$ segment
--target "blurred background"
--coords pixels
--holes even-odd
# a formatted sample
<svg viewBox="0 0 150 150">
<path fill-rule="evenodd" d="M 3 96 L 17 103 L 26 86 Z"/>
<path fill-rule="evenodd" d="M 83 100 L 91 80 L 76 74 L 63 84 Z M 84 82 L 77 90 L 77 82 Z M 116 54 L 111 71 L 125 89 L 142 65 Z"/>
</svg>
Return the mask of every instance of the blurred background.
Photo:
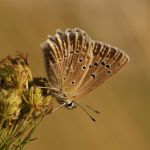
<svg viewBox="0 0 150 150">
<path fill-rule="evenodd" d="M 46 76 L 43 59 L 42 51 L 39 46 L 41 42 L 45 40 L 48 34 L 54 34 L 57 28 L 64 30 L 67 28 L 79 27 L 84 30 L 94 39 L 105 42 L 125 50 L 130 57 L 131 61 L 126 67 L 113 78 L 102 85 L 91 93 L 80 99 L 83 103 L 88 104 L 101 112 L 100 116 L 90 113 L 98 120 L 94 124 L 80 108 L 71 111 L 62 109 L 49 116 L 44 119 L 34 134 L 34 136 L 39 139 L 32 142 L 25 147 L 26 150 L 40 149 L 49 150 L 92 150 L 149 150 L 150 148 L 150 66 L 149 68 L 150 60 L 150 1 L 148 0 L 94 0 L 37 0 L 0 0 L 0 60 L 8 55 L 14 54 L 18 51 L 25 52 L 29 55 L 31 69 L 32 69 L 34 76 Z"/>
</svg>

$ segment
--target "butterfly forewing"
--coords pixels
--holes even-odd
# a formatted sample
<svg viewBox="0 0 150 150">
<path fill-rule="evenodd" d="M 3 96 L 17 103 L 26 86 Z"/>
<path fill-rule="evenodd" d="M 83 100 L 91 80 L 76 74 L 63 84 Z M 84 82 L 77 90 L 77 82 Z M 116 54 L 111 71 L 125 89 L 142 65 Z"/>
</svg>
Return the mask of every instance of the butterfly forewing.
<svg viewBox="0 0 150 150">
<path fill-rule="evenodd" d="M 45 61 L 47 71 L 51 85 L 52 88 L 55 88 L 59 90 L 64 92 L 67 95 L 71 95 L 80 85 L 82 80 L 86 74 L 87 70 L 87 69 L 84 68 L 85 66 L 91 63 L 92 57 L 91 49 L 92 47 L 90 38 L 85 32 L 80 30 L 81 29 L 74 29 L 72 30 L 68 29 L 64 32 L 58 30 L 55 36 L 49 36 L 46 42 L 46 43 L 43 44 L 43 48 L 46 62 Z"/>
<path fill-rule="evenodd" d="M 120 70 L 129 60 L 128 56 L 121 50 L 104 43 L 95 41 L 90 38 L 86 33 L 86 32 L 80 29 L 76 28 L 74 29 L 68 29 L 64 32 L 58 30 L 54 36 L 48 36 L 47 41 L 43 43 L 43 48 L 45 56 L 45 61 L 47 71 L 49 78 L 51 88 L 55 89 L 62 92 L 66 97 L 68 99 L 74 99 L 78 98 L 94 89 L 99 85 L 108 79 Z"/>
</svg>

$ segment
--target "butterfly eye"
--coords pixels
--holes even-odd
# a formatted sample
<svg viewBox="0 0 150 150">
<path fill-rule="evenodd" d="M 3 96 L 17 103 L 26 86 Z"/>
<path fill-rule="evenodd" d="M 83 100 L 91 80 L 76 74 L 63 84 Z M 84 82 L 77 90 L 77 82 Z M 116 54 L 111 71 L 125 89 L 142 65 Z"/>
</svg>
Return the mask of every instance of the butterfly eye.
<svg viewBox="0 0 150 150">
<path fill-rule="evenodd" d="M 71 107 L 72 105 L 71 101 L 70 103 L 67 104 L 67 107 Z"/>
</svg>

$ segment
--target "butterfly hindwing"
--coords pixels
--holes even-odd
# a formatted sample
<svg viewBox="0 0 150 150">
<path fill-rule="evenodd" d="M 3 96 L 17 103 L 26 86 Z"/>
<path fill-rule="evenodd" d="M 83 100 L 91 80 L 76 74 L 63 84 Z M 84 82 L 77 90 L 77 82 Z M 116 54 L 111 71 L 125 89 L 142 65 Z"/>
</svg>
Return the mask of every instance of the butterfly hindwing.
<svg viewBox="0 0 150 150">
<path fill-rule="evenodd" d="M 89 69 L 81 85 L 76 92 L 73 97 L 76 98 L 80 97 L 80 96 L 85 94 L 91 91 L 104 82 L 115 74 L 121 69 L 122 69 L 125 64 L 129 61 L 129 57 L 121 50 L 115 47 L 113 47 L 107 44 L 100 42 L 93 41 L 93 48 L 90 50 L 93 52 L 93 56 L 94 56 L 91 64 L 90 65 Z"/>
</svg>

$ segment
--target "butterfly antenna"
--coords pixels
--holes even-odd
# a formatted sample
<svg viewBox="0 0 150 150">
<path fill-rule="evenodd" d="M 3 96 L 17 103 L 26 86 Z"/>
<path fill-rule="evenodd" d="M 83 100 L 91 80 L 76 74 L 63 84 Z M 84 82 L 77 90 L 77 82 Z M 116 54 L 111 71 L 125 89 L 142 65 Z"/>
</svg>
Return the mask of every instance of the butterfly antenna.
<svg viewBox="0 0 150 150">
<path fill-rule="evenodd" d="M 94 112 L 98 114 L 101 113 L 97 110 L 96 110 L 89 105 L 82 104 L 92 110 Z"/>
<path fill-rule="evenodd" d="M 53 113 L 67 104 L 63 103 L 63 104 L 55 108 L 52 112 Z"/>
<path fill-rule="evenodd" d="M 89 113 L 83 106 L 75 102 L 75 104 L 79 106 L 91 119 L 91 120 L 95 122 L 96 121 Z"/>
<path fill-rule="evenodd" d="M 79 104 L 82 105 L 90 109 L 95 113 L 99 114 L 100 112 L 99 111 L 94 109 L 94 108 L 89 105 L 82 103 Z"/>
</svg>

